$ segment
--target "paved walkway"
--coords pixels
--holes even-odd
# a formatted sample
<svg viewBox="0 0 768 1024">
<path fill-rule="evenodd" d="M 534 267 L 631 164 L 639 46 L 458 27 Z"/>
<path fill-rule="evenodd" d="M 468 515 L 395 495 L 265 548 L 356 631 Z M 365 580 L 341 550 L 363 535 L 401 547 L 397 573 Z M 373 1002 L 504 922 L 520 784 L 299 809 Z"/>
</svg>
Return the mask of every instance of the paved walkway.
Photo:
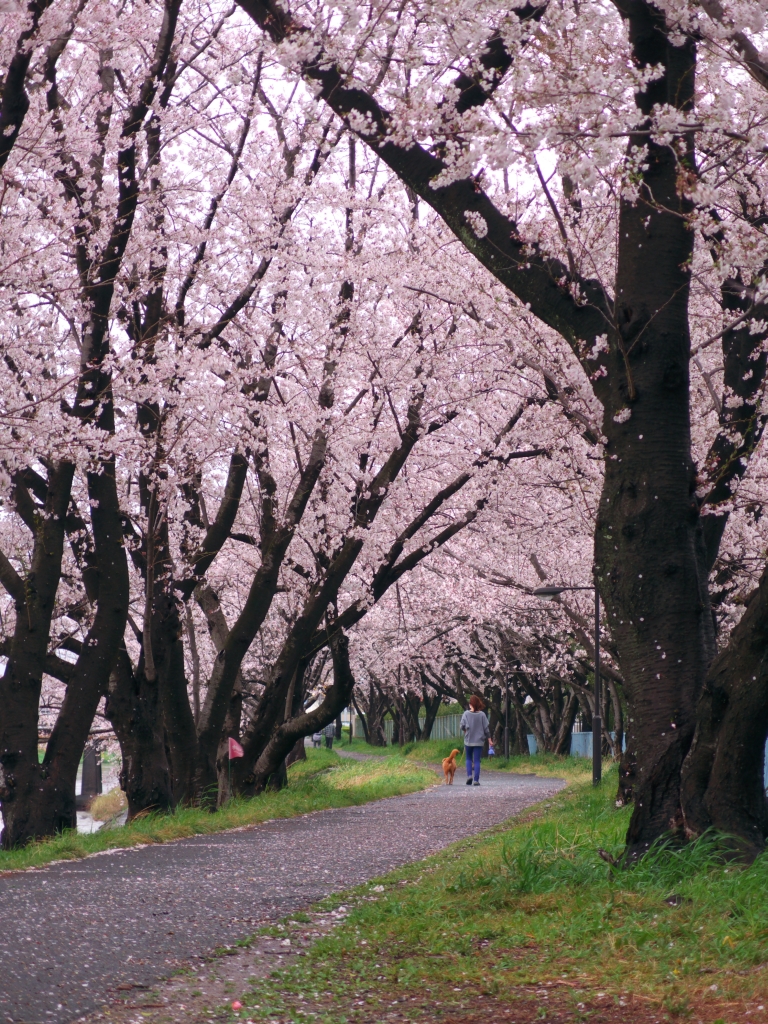
<svg viewBox="0 0 768 1024">
<path fill-rule="evenodd" d="M 64 1024 L 104 1004 L 121 985 L 152 983 L 220 945 L 230 945 L 265 924 L 307 907 L 326 895 L 363 882 L 501 822 L 535 802 L 554 794 L 565 784 L 559 780 L 485 772 L 479 788 L 467 787 L 458 773 L 454 787 L 436 786 L 426 791 L 356 807 L 323 811 L 297 818 L 271 821 L 242 830 L 129 850 L 116 850 L 75 862 L 61 862 L 41 869 L 0 876 L 0 1022 Z"/>
</svg>

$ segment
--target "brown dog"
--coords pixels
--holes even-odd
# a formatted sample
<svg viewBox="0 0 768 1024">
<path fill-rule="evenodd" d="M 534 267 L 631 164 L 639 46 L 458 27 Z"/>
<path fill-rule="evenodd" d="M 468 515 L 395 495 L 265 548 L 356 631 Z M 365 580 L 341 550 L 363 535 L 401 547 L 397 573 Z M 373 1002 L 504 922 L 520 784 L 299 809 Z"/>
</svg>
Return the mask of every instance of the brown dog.
<svg viewBox="0 0 768 1024">
<path fill-rule="evenodd" d="M 443 759 L 442 763 L 445 779 L 445 783 L 452 786 L 455 773 L 457 769 L 456 761 L 456 757 L 459 752 L 459 749 L 454 749 L 449 756 Z"/>
</svg>

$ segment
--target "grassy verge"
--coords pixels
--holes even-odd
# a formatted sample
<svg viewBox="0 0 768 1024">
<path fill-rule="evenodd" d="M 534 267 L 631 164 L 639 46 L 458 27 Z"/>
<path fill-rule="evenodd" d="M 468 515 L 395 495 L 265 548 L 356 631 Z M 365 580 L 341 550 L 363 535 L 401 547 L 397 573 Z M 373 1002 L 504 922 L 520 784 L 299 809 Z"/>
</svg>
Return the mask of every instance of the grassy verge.
<svg viewBox="0 0 768 1024">
<path fill-rule="evenodd" d="M 497 757 L 482 761 L 485 770 L 506 771 L 522 774 L 535 774 L 544 777 L 559 777 L 574 781 L 580 781 L 591 778 L 592 767 L 591 759 L 587 758 L 540 753 L 532 756 L 513 756 L 508 759 Z M 341 749 L 395 759 L 437 764 L 454 749 L 459 749 L 458 763 L 462 772 L 463 742 L 455 739 L 431 740 L 406 744 L 402 746 L 374 747 L 356 738 L 351 745 L 346 741 Z"/>
<path fill-rule="evenodd" d="M 599 847 L 618 855 L 627 826 L 628 810 L 614 808 L 615 768 L 596 792 L 589 784 L 576 784 L 520 823 L 453 846 L 431 859 L 394 872 L 343 898 L 351 911 L 345 922 L 315 944 L 299 964 L 256 983 L 241 999 L 251 1021 L 316 1021 L 455 1020 L 464 1007 L 514 1007 L 524 993 L 554 992 L 574 1021 L 584 1019 L 596 999 L 615 997 L 614 1008 L 637 1003 L 682 1016 L 695 1007 L 701 1016 L 726 1024 L 719 1010 L 731 1000 L 760 1000 L 768 994 L 768 855 L 746 870 L 722 864 L 714 839 L 706 838 L 682 851 L 661 847 L 630 871 L 613 870 L 597 855 Z"/>
<path fill-rule="evenodd" d="M 81 858 L 100 851 L 168 841 L 240 827 L 271 819 L 289 817 L 327 808 L 354 805 L 422 789 L 436 781 L 434 773 L 416 764 L 390 760 L 358 762 L 341 760 L 334 752 L 309 749 L 307 761 L 295 763 L 289 770 L 289 787 L 277 793 L 266 793 L 248 800 L 235 800 L 217 812 L 211 813 L 195 808 L 181 808 L 171 815 L 150 814 L 135 820 L 123 828 L 83 835 L 69 831 L 53 839 L 32 844 L 18 850 L 0 852 L 0 871 L 40 866 L 55 860 Z"/>
</svg>

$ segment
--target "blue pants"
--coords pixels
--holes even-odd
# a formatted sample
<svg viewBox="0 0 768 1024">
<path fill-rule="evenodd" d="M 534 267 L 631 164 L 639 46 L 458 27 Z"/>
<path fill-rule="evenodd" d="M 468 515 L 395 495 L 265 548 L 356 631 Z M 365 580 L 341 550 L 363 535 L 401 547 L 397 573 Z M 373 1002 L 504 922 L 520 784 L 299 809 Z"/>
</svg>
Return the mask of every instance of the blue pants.
<svg viewBox="0 0 768 1024">
<path fill-rule="evenodd" d="M 473 762 L 474 764 L 474 780 L 479 782 L 481 757 L 483 746 L 465 746 L 466 766 L 467 778 L 471 778 L 473 774 Z"/>
</svg>

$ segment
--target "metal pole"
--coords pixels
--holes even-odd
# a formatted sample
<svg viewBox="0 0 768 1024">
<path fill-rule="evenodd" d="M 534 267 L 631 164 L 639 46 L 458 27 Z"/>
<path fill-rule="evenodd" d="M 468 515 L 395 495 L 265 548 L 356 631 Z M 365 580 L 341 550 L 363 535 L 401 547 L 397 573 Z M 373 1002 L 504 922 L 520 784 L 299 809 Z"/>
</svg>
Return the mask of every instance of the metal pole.
<svg viewBox="0 0 768 1024">
<path fill-rule="evenodd" d="M 595 666 L 594 680 L 595 690 L 594 698 L 595 702 L 592 729 L 593 755 L 593 785 L 598 785 L 601 780 L 602 738 L 602 726 L 601 707 L 602 701 L 600 671 L 600 598 L 597 583 L 597 577 L 595 577 L 595 613 L 594 632 Z"/>
<path fill-rule="evenodd" d="M 505 719 L 504 742 L 504 757 L 509 760 L 510 752 L 509 712 L 509 678 L 507 674 L 506 679 Z"/>
</svg>

